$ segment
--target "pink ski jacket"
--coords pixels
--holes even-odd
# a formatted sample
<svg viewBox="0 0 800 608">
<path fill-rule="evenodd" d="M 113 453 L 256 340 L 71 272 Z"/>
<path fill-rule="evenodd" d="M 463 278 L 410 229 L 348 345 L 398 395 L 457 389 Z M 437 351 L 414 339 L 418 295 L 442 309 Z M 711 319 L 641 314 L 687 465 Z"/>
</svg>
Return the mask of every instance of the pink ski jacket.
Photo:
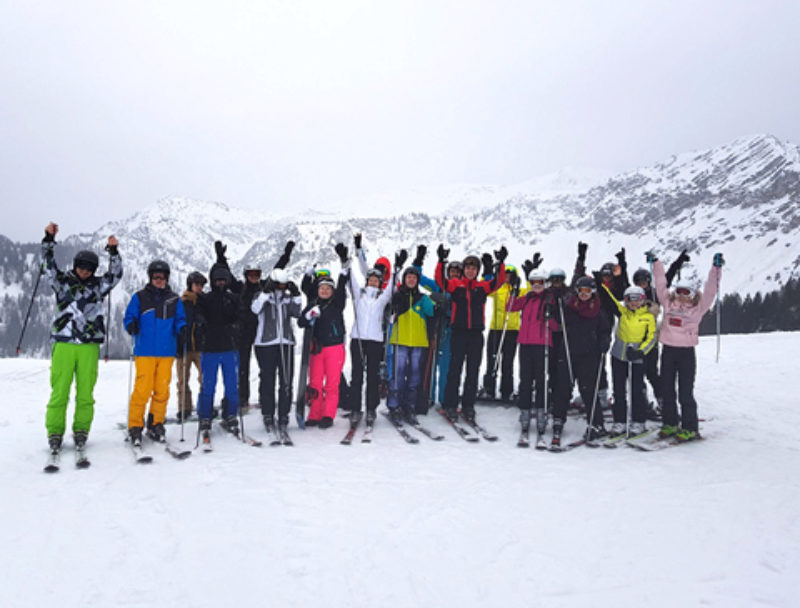
<svg viewBox="0 0 800 608">
<path fill-rule="evenodd" d="M 675 347 L 692 347 L 698 345 L 698 328 L 703 315 L 709 310 L 714 301 L 717 291 L 718 280 L 721 275 L 721 268 L 712 266 L 702 292 L 697 292 L 692 300 L 687 303 L 680 302 L 667 288 L 664 266 L 661 261 L 655 261 L 653 270 L 656 292 L 663 311 L 663 318 L 660 330 L 660 336 L 659 340 L 662 344 Z"/>
</svg>

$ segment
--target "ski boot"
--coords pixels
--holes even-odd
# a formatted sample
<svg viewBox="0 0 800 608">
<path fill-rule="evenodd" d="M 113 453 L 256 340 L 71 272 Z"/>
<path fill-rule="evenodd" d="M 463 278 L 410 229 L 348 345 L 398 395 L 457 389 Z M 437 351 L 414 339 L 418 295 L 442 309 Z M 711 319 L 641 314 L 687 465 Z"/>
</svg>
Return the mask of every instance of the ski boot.
<svg viewBox="0 0 800 608">
<path fill-rule="evenodd" d="M 349 419 L 350 423 L 350 428 L 356 429 L 362 418 L 362 412 L 359 410 L 353 410 L 350 415 Z"/>
<path fill-rule="evenodd" d="M 608 436 L 608 432 L 603 425 L 597 425 L 595 426 L 589 426 L 586 431 L 586 436 L 585 434 L 586 441 L 595 441 L 603 438 Z"/>
<path fill-rule="evenodd" d="M 403 418 L 402 412 L 400 407 L 389 407 L 389 415 L 390 421 L 394 424 L 402 424 Z"/>
<path fill-rule="evenodd" d="M 681 429 L 676 435 L 676 440 L 681 443 L 692 441 L 698 439 L 699 435 L 696 431 L 692 431 L 687 429 Z"/>
<path fill-rule="evenodd" d="M 448 419 L 449 420 L 454 423 L 457 422 L 458 418 L 458 412 L 456 408 L 445 408 L 445 415 Z"/>
<path fill-rule="evenodd" d="M 226 416 L 220 424 L 224 430 L 234 435 L 238 436 L 239 432 L 239 422 L 237 416 Z"/>
<path fill-rule="evenodd" d="M 461 415 L 467 422 L 471 423 L 475 423 L 475 411 L 473 407 L 467 408 L 462 408 Z"/>
<path fill-rule="evenodd" d="M 329 428 L 333 426 L 333 418 L 328 416 L 324 416 L 320 421 L 318 426 L 322 429 L 326 429 Z"/>
<path fill-rule="evenodd" d="M 528 431 L 530 426 L 531 416 L 531 411 L 528 409 L 521 409 L 519 420 L 523 431 Z"/>
<path fill-rule="evenodd" d="M 88 438 L 88 431 L 74 431 L 73 436 L 74 445 L 76 450 L 80 450 L 84 449 Z"/>
<path fill-rule="evenodd" d="M 635 436 L 640 435 L 646 431 L 645 423 L 639 422 L 631 422 L 629 429 L 629 436 Z"/>
<path fill-rule="evenodd" d="M 547 418 L 544 412 L 544 408 L 537 408 L 536 413 L 537 434 L 542 435 L 546 432 L 547 422 Z"/>
<path fill-rule="evenodd" d="M 274 425 L 274 417 L 267 415 L 263 415 L 262 420 L 263 418 L 263 423 L 267 434 L 273 434 L 275 426 Z"/>
<path fill-rule="evenodd" d="M 48 443 L 51 453 L 56 453 L 61 451 L 62 445 L 63 436 L 60 434 L 55 434 L 55 433 L 48 436 Z"/>
<path fill-rule="evenodd" d="M 556 447 L 560 447 L 561 443 L 561 436 L 563 431 L 564 421 L 559 419 L 554 419 L 553 421 L 551 445 Z"/>
<path fill-rule="evenodd" d="M 612 436 L 618 436 L 626 434 L 626 426 L 624 422 L 614 422 L 611 427 L 610 434 Z"/>
<path fill-rule="evenodd" d="M 676 426 L 664 424 L 661 427 L 659 431 L 659 437 L 663 439 L 674 437 L 678 432 L 678 427 Z"/>
<path fill-rule="evenodd" d="M 419 424 L 415 411 L 412 409 L 404 411 L 404 420 L 409 424 L 413 426 Z"/>
<path fill-rule="evenodd" d="M 147 433 L 148 438 L 155 442 L 162 443 L 166 442 L 164 425 L 161 423 L 155 423 L 148 428 Z"/>
<path fill-rule="evenodd" d="M 365 422 L 367 426 L 374 426 L 374 424 L 376 420 L 376 411 L 374 410 L 368 410 L 366 414 Z"/>
<path fill-rule="evenodd" d="M 143 430 L 142 427 L 130 427 L 128 430 L 128 436 L 129 440 L 133 446 L 137 447 L 141 447 L 142 443 L 142 434 Z"/>
</svg>

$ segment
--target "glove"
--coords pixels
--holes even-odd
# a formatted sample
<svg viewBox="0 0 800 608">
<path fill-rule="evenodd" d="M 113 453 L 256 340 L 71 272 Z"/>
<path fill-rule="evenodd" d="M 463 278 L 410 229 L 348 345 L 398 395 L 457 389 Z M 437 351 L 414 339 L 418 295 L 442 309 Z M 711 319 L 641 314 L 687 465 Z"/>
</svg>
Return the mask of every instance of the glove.
<svg viewBox="0 0 800 608">
<path fill-rule="evenodd" d="M 543 260 L 539 252 L 535 252 L 533 259 L 533 269 L 538 268 L 541 264 Z"/>
<path fill-rule="evenodd" d="M 448 259 L 450 251 L 449 249 L 445 249 L 443 244 L 440 244 L 437 249 L 437 254 L 439 262 L 444 262 Z"/>
<path fill-rule="evenodd" d="M 427 252 L 427 247 L 424 245 L 419 245 L 416 252 L 416 256 L 412 264 L 414 266 L 421 267 Z"/>
<path fill-rule="evenodd" d="M 652 249 L 645 252 L 646 259 L 647 263 L 653 263 L 659 259 Z"/>
<path fill-rule="evenodd" d="M 296 297 L 300 295 L 300 291 L 295 282 L 289 281 L 287 284 L 287 289 L 291 297 Z"/>
<path fill-rule="evenodd" d="M 284 255 L 289 256 L 290 256 L 295 246 L 295 242 L 291 240 L 288 240 L 286 244 L 284 250 Z"/>
<path fill-rule="evenodd" d="M 552 317 L 553 307 L 552 301 L 548 301 L 544 303 L 544 308 L 543 310 L 545 319 L 548 319 Z"/>
<path fill-rule="evenodd" d="M 356 249 L 361 249 L 362 247 L 362 234 L 359 232 L 354 235 L 354 245 Z"/>
<path fill-rule="evenodd" d="M 274 284 L 271 278 L 269 277 L 263 281 L 263 284 L 262 291 L 266 293 L 270 293 L 270 292 L 274 291 Z"/>
<path fill-rule="evenodd" d="M 107 244 L 105 247 L 105 251 L 106 251 L 112 256 L 118 255 L 118 246 L 116 245 L 111 245 Z"/>
<path fill-rule="evenodd" d="M 610 335 L 606 335 L 598 338 L 598 345 L 600 349 L 600 352 L 604 354 L 608 352 L 610 348 L 611 344 L 611 339 Z"/>
<path fill-rule="evenodd" d="M 683 250 L 682 250 L 676 261 L 679 265 L 679 267 L 683 265 L 685 263 L 690 261 L 690 257 L 687 253 L 685 249 Z"/>
<path fill-rule="evenodd" d="M 623 247 L 622 246 L 621 250 L 616 253 L 615 256 L 617 259 L 620 266 L 624 265 L 626 260 L 625 255 L 625 248 Z"/>
<path fill-rule="evenodd" d="M 481 261 L 483 266 L 483 272 L 484 276 L 486 276 L 494 274 L 493 269 L 493 260 L 492 255 L 488 253 L 484 253 L 481 257 Z"/>
<path fill-rule="evenodd" d="M 344 263 L 347 259 L 348 253 L 348 248 L 342 243 L 337 243 L 334 248 L 336 253 L 339 257 L 340 261 Z"/>
<path fill-rule="evenodd" d="M 639 349 L 629 344 L 626 349 L 626 359 L 629 361 L 638 361 L 644 359 L 644 353 Z"/>
<path fill-rule="evenodd" d="M 501 246 L 500 250 L 495 250 L 494 253 L 495 258 L 498 262 L 503 263 L 506 258 L 507 258 L 508 252 L 505 246 Z"/>
<path fill-rule="evenodd" d="M 585 260 L 586 253 L 588 248 L 587 244 L 583 242 L 579 242 L 578 245 L 578 255 L 579 259 L 584 260 Z"/>
<path fill-rule="evenodd" d="M 221 241 L 216 241 L 214 245 L 218 263 L 226 263 L 225 253 L 227 248 Z"/>
<path fill-rule="evenodd" d="M 138 319 L 133 318 L 130 322 L 125 328 L 129 335 L 134 336 L 138 335 L 140 330 Z"/>
<path fill-rule="evenodd" d="M 320 307 L 317 305 L 315 305 L 305 313 L 305 318 L 310 321 L 314 320 L 314 319 L 319 317 L 321 313 Z"/>
<path fill-rule="evenodd" d="M 408 254 L 407 250 L 403 249 L 396 253 L 395 258 L 395 268 L 397 269 L 401 268 L 408 258 Z"/>
<path fill-rule="evenodd" d="M 725 261 L 722 253 L 715 253 L 713 259 L 713 264 L 715 267 L 720 268 L 725 264 Z"/>
<path fill-rule="evenodd" d="M 534 263 L 529 260 L 525 260 L 522 265 L 523 270 L 525 274 L 526 279 L 527 279 L 530 273 L 534 268 Z"/>
</svg>

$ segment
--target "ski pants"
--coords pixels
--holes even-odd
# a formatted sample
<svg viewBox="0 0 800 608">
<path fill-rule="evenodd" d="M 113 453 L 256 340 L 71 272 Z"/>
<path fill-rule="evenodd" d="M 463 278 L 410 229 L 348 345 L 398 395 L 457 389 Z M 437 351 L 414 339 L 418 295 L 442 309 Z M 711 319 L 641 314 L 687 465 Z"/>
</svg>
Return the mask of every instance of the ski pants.
<svg viewBox="0 0 800 608">
<path fill-rule="evenodd" d="M 148 403 L 150 401 L 150 412 L 153 424 L 163 424 L 166 413 L 174 357 L 135 356 L 136 377 L 129 404 L 128 423 L 128 428 L 143 427 Z"/>
<path fill-rule="evenodd" d="M 99 344 L 77 344 L 62 342 L 55 342 L 52 348 L 50 375 L 51 393 L 46 412 L 46 427 L 48 435 L 63 435 L 66 428 L 67 409 L 73 377 L 76 385 L 75 408 L 72 430 L 89 432 L 94 414 L 94 405 L 93 390 L 96 382 L 98 370 Z"/>
<path fill-rule="evenodd" d="M 680 422 L 683 429 L 698 432 L 698 422 L 697 405 L 693 393 L 696 374 L 696 356 L 694 347 L 676 347 L 663 345 L 661 360 L 661 374 L 663 394 L 663 401 L 662 418 L 665 425 L 677 426 L 679 421 L 676 399 L 676 377 L 678 386 L 678 397 L 681 408 Z"/>
<path fill-rule="evenodd" d="M 658 343 L 656 344 L 650 352 L 645 357 L 644 363 L 645 365 L 645 373 L 647 380 L 651 386 L 656 400 L 660 400 L 663 398 L 662 391 L 662 384 L 658 369 L 659 353 Z"/>
<path fill-rule="evenodd" d="M 202 353 L 199 351 L 187 351 L 176 358 L 176 368 L 179 412 L 181 412 L 187 416 L 192 413 L 193 407 L 192 393 L 189 385 L 190 373 L 192 366 L 196 368 L 199 392 L 202 388 L 202 380 L 201 361 Z"/>
<path fill-rule="evenodd" d="M 274 420 L 276 403 L 275 392 L 275 380 L 277 372 L 279 384 L 278 401 L 278 424 L 287 424 L 291 407 L 294 357 L 294 346 L 289 344 L 276 344 L 267 346 L 255 346 L 255 353 L 259 368 L 259 402 L 262 415 Z"/>
<path fill-rule="evenodd" d="M 466 367 L 463 390 L 461 398 L 462 410 L 467 411 L 472 411 L 476 400 L 478 380 L 484 341 L 482 329 L 473 329 L 453 328 L 451 336 L 451 360 L 447 378 L 447 385 L 445 391 L 445 401 L 444 405 L 446 409 L 457 409 L 459 400 L 462 368 Z"/>
<path fill-rule="evenodd" d="M 563 332 L 558 331 L 552 334 L 553 345 L 549 353 L 549 386 L 552 405 L 553 418 L 565 421 L 572 391 Z"/>
<path fill-rule="evenodd" d="M 644 379 L 644 362 L 631 363 L 612 357 L 612 377 L 614 398 L 613 409 L 613 419 L 615 423 L 626 423 L 627 419 L 628 366 L 632 368 L 632 422 L 642 423 L 646 422 L 646 401 Z"/>
<path fill-rule="evenodd" d="M 350 396 L 351 411 L 359 413 L 362 409 L 362 398 L 364 379 L 364 372 L 366 366 L 366 409 L 373 412 L 378 408 L 380 400 L 379 386 L 380 382 L 380 365 L 383 360 L 384 352 L 384 346 L 382 342 L 370 340 L 362 340 L 352 339 L 350 345 L 351 363 L 352 369 L 351 373 Z"/>
<path fill-rule="evenodd" d="M 439 404 L 443 405 L 444 403 L 447 380 L 451 357 L 450 339 L 451 337 L 451 328 L 449 324 L 445 323 L 442 328 L 437 350 L 436 367 L 431 384 L 431 396 L 437 400 Z"/>
<path fill-rule="evenodd" d="M 416 409 L 417 394 L 421 380 L 422 363 L 427 349 L 422 347 L 411 347 L 399 345 L 393 345 L 394 371 L 390 385 L 387 401 L 387 407 L 392 408 L 402 407 L 405 412 L 414 413 Z"/>
<path fill-rule="evenodd" d="M 242 337 L 239 347 L 238 358 L 238 395 L 239 403 L 245 406 L 249 405 L 250 397 L 250 373 L 251 353 L 253 349 L 254 337 L 248 337 L 246 338 Z"/>
<path fill-rule="evenodd" d="M 513 375 L 514 359 L 516 354 L 518 330 L 506 330 L 504 337 L 502 330 L 489 330 L 486 346 L 487 361 L 486 366 L 486 372 L 483 379 L 483 387 L 492 399 L 496 395 L 496 376 L 495 372 L 496 362 L 501 346 L 500 341 L 503 340 L 502 346 L 501 359 L 501 383 L 500 392 L 503 399 L 509 398 L 514 391 L 514 379 Z"/>
<path fill-rule="evenodd" d="M 544 408 L 545 384 L 544 345 L 519 344 L 520 371 L 519 404 L 520 410 L 530 410 L 534 405 L 537 410 Z M 534 401 L 534 389 L 535 391 L 535 404 Z"/>
<path fill-rule="evenodd" d="M 310 394 L 308 419 L 318 421 L 324 417 L 335 418 L 338 406 L 341 374 L 345 359 L 345 344 L 338 344 L 323 347 L 320 353 L 312 354 L 309 363 L 309 382 Z"/>
<path fill-rule="evenodd" d="M 599 402 L 593 403 L 597 398 L 595 391 L 598 380 L 598 371 L 600 373 L 601 353 L 585 353 L 572 356 L 572 365 L 579 392 L 583 401 L 586 412 L 587 423 L 591 425 L 600 427 L 604 426 L 604 419 L 601 406 Z M 592 419 L 592 410 L 594 406 L 594 416 Z"/>
<path fill-rule="evenodd" d="M 222 352 L 203 352 L 201 362 L 203 382 L 198 407 L 198 418 L 203 419 L 210 419 L 212 415 L 213 403 L 217 382 L 219 369 L 222 368 L 225 400 L 225 409 L 223 416 L 228 417 L 237 415 L 239 406 L 237 382 L 238 376 L 238 351 L 231 350 Z"/>
</svg>

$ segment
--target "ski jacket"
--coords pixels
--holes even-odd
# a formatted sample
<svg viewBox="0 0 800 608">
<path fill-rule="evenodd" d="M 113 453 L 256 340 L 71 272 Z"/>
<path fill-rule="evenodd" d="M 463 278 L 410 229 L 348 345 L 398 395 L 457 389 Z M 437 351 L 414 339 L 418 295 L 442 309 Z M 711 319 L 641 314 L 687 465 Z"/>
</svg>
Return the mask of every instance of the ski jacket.
<svg viewBox="0 0 800 608">
<path fill-rule="evenodd" d="M 362 288 L 359 284 L 352 269 L 347 270 L 350 289 L 355 308 L 355 319 L 351 331 L 351 338 L 357 340 L 364 340 L 380 342 L 384 341 L 384 313 L 387 307 L 391 302 L 394 291 L 396 280 L 391 280 L 385 289 L 367 286 Z"/>
<path fill-rule="evenodd" d="M 502 331 L 505 327 L 509 331 L 518 331 L 520 328 L 520 314 L 516 312 L 508 313 L 507 308 L 508 302 L 511 301 L 514 290 L 508 283 L 503 283 L 495 292 L 490 295 L 493 303 L 493 310 L 490 322 L 489 329 Z M 513 298 L 515 300 L 524 297 L 530 290 L 526 287 L 520 287 L 518 291 Z"/>
<path fill-rule="evenodd" d="M 134 337 L 134 357 L 175 357 L 178 347 L 179 330 L 187 324 L 182 302 L 178 295 L 167 286 L 161 290 L 151 284 L 147 285 L 133 295 L 126 309 L 123 320 L 123 324 L 126 330 L 135 319 L 140 329 Z"/>
<path fill-rule="evenodd" d="M 263 287 L 263 282 L 252 283 L 246 280 L 244 281 L 235 281 L 232 288 L 233 293 L 238 295 L 240 305 L 239 316 L 239 343 L 241 348 L 253 342 L 256 338 L 259 321 L 257 314 L 254 313 L 251 307 L 253 302 L 258 295 L 262 293 Z"/>
<path fill-rule="evenodd" d="M 185 290 L 180 297 L 183 305 L 187 328 L 185 345 L 179 343 L 178 352 L 179 355 L 184 349 L 189 352 L 195 352 L 199 350 L 199 346 L 197 330 L 196 311 L 197 302 L 198 298 L 197 294 L 190 290 Z"/>
<path fill-rule="evenodd" d="M 93 275 L 83 282 L 72 270 L 65 272 L 59 270 L 55 261 L 53 241 L 42 241 L 43 268 L 45 276 L 55 294 L 57 315 L 51 327 L 51 342 L 67 342 L 75 344 L 102 343 L 105 338 L 105 327 L 103 311 L 103 299 L 119 282 L 123 275 L 121 258 L 117 253 L 110 255 L 108 271 L 101 276 Z"/>
<path fill-rule="evenodd" d="M 711 267 L 703 291 L 697 293 L 692 301 L 687 303 L 680 302 L 674 295 L 669 292 L 663 265 L 660 261 L 656 261 L 653 268 L 656 290 L 664 312 L 660 333 L 660 343 L 675 347 L 690 347 L 698 345 L 698 332 L 700 322 L 703 316 L 710 308 L 717 294 L 717 286 L 721 273 L 721 268 Z"/>
<path fill-rule="evenodd" d="M 330 299 L 322 300 L 317 296 L 309 301 L 307 305 L 303 310 L 298 320 L 298 326 L 305 328 L 313 325 L 313 338 L 318 348 L 342 344 L 345 340 L 345 329 L 343 313 L 346 302 L 346 289 L 347 279 L 346 272 L 341 272 L 334 293 Z M 313 323 L 306 318 L 306 313 L 317 304 L 320 308 L 320 316 L 314 319 Z"/>
<path fill-rule="evenodd" d="M 611 351 L 611 355 L 618 360 L 627 361 L 627 346 L 633 346 L 646 354 L 650 352 L 657 342 L 656 327 L 656 320 L 645 305 L 641 306 L 634 311 L 628 308 L 614 297 L 604 284 L 602 287 L 617 307 L 620 316 L 614 342 Z"/>
<path fill-rule="evenodd" d="M 545 307 L 549 301 L 546 292 L 539 294 L 531 290 L 523 297 L 508 302 L 507 307 L 510 312 L 520 311 L 521 322 L 517 340 L 518 344 L 533 345 L 545 345 L 552 346 L 552 335 L 559 327 L 554 318 L 550 317 L 546 333 L 545 330 Z M 545 342 L 545 332 L 548 339 Z"/>
<path fill-rule="evenodd" d="M 602 309 L 602 303 L 599 297 L 595 294 L 592 298 L 584 302 L 575 295 L 570 296 L 566 303 L 564 312 L 568 329 L 568 341 L 571 356 L 598 354 L 607 350 L 611 343 L 611 333 L 612 327 L 609 323 L 608 318 Z"/>
<path fill-rule="evenodd" d="M 485 304 L 488 296 L 504 284 L 506 278 L 505 265 L 500 263 L 498 274 L 490 279 L 481 281 L 474 279 L 448 279 L 445 275 L 445 264 L 439 261 L 436 268 L 436 279 L 442 290 L 452 295 L 451 312 L 451 324 L 453 328 L 483 330 L 485 326 L 484 319 Z"/>
<path fill-rule="evenodd" d="M 434 303 L 427 295 L 421 293 L 418 288 L 410 290 L 402 286 L 392 299 L 392 309 L 395 316 L 390 340 L 390 344 L 412 347 L 425 347 L 429 347 L 426 318 L 434 316 Z"/>
<path fill-rule="evenodd" d="M 379 257 L 375 262 L 374 267 L 380 264 L 384 267 L 383 280 L 381 288 L 385 290 L 392 276 L 391 268 L 392 269 L 390 260 L 385 257 Z M 365 249 L 361 248 L 355 248 L 355 256 L 359 263 L 359 266 L 363 275 L 366 276 L 369 269 L 367 262 Z"/>
<path fill-rule="evenodd" d="M 259 293 L 251 303 L 251 314 L 255 314 L 257 318 L 257 327 L 254 344 L 258 346 L 268 346 L 282 344 L 295 345 L 294 335 L 291 325 L 291 317 L 299 318 L 302 307 L 301 295 L 291 296 L 286 290 L 273 290 Z"/>
<path fill-rule="evenodd" d="M 212 285 L 211 291 L 199 295 L 195 312 L 200 336 L 200 350 L 204 352 L 225 352 L 238 349 L 236 337 L 238 330 L 237 326 L 239 318 L 239 298 L 226 288 L 222 288 Z"/>
</svg>

